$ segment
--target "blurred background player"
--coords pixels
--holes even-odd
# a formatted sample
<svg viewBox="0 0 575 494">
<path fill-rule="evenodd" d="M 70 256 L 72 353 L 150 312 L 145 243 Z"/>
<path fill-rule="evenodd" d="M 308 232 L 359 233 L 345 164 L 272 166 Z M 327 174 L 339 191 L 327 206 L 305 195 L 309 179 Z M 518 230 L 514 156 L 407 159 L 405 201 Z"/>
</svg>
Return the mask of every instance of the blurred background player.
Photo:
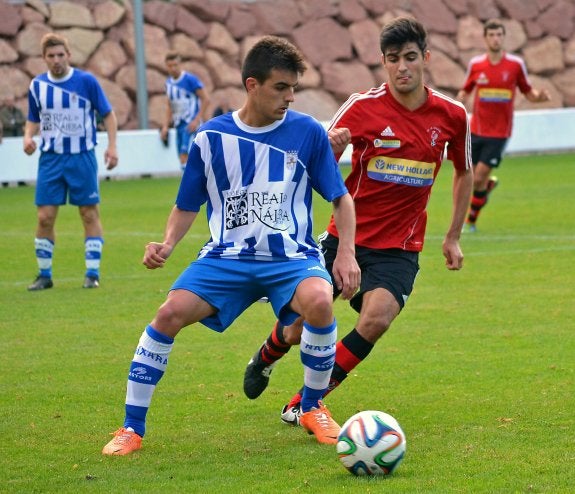
<svg viewBox="0 0 575 494">
<path fill-rule="evenodd" d="M 326 394 L 341 384 L 348 374 L 368 356 L 375 344 L 399 314 L 411 293 L 419 268 L 419 253 L 423 248 L 427 217 L 426 208 L 435 179 L 441 167 L 446 145 L 454 167 L 452 215 L 442 247 L 447 269 L 460 270 L 464 259 L 459 241 L 472 189 L 472 172 L 467 114 L 463 104 L 423 85 L 423 75 L 430 58 L 425 28 L 414 19 L 401 17 L 384 26 L 380 39 L 383 66 L 387 73 L 389 82 L 365 92 L 351 95 L 338 111 L 330 124 L 329 134 L 334 152 L 339 159 L 349 141 L 353 145 L 351 171 L 345 182 L 354 200 L 356 211 L 356 258 L 361 269 L 361 284 L 359 292 L 352 298 L 350 304 L 360 314 L 356 326 L 337 343 L 335 363 Z M 244 378 L 244 392 L 250 398 L 256 398 L 266 388 L 273 365 L 299 340 L 301 326 L 283 327 L 279 321 L 270 335 L 248 364 Z M 340 231 L 332 220 L 319 240 L 329 272 L 340 241 Z M 300 390 L 282 410 L 281 417 L 285 423 L 299 425 L 301 394 Z"/>
<path fill-rule="evenodd" d="M 168 219 L 163 243 L 151 242 L 145 247 L 144 264 L 150 269 L 161 268 L 178 243 L 192 226 L 202 205 L 206 203 L 211 236 L 198 255 L 173 284 L 166 300 L 141 336 L 128 376 L 124 424 L 101 452 L 106 455 L 125 455 L 140 448 L 146 427 L 146 416 L 155 387 L 164 374 L 175 338 L 182 328 L 198 322 L 221 333 L 253 303 L 266 295 L 276 315 L 284 324 L 290 324 L 301 315 L 305 320 L 301 349 L 305 388 L 302 400 L 302 424 L 321 443 L 335 444 L 340 428 L 320 400 L 327 386 L 334 357 L 337 330 L 333 312 L 331 279 L 323 265 L 319 249 L 313 238 L 312 211 L 313 190 L 332 203 L 337 226 L 341 234 L 339 253 L 333 268 L 334 278 L 344 297 L 350 297 L 358 287 L 360 273 L 354 255 L 355 218 L 352 200 L 345 186 L 323 127 L 310 116 L 289 110 L 299 78 L 305 69 L 302 55 L 294 46 L 282 39 L 270 36 L 261 39 L 248 52 L 242 68 L 242 79 L 247 95 L 245 103 L 238 111 L 217 117 L 204 124 L 192 144 L 175 205 Z"/>
<path fill-rule="evenodd" d="M 116 147 L 117 121 L 111 106 L 95 76 L 69 65 L 71 56 L 68 41 L 61 35 L 49 33 L 41 39 L 41 50 L 49 71 L 32 79 L 28 94 L 29 108 L 24 135 L 23 147 L 26 154 L 31 155 L 37 150 L 33 136 L 40 130 L 41 141 L 35 200 L 38 220 L 35 243 L 39 274 L 27 290 L 34 291 L 52 288 L 52 260 L 55 243 L 55 224 L 59 207 L 69 199 L 70 204 L 78 206 L 85 233 L 85 258 L 86 270 L 83 288 L 95 288 L 99 286 L 101 257 L 104 240 L 98 205 L 100 201 L 98 178 L 98 167 L 94 149 L 96 143 L 95 111 L 102 116 L 108 135 L 108 147 L 105 152 L 104 159 L 109 170 L 117 166 L 118 158 Z"/>
<path fill-rule="evenodd" d="M 209 108 L 209 97 L 203 84 L 197 76 L 182 70 L 180 55 L 173 51 L 166 53 L 165 63 L 169 76 L 166 82 L 167 108 L 166 119 L 160 131 L 161 138 L 166 144 L 168 140 L 169 125 L 173 124 L 176 132 L 176 146 L 182 170 L 186 164 L 191 143 L 199 126 L 210 118 L 208 114 Z"/>
<path fill-rule="evenodd" d="M 505 26 L 500 20 L 489 20 L 484 25 L 484 38 L 487 49 L 486 53 L 472 58 L 469 62 L 463 87 L 457 94 L 457 99 L 464 102 L 469 94 L 475 89 L 471 119 L 472 160 L 474 167 L 474 188 L 466 224 L 467 230 L 471 232 L 476 231 L 476 223 L 481 210 L 487 202 L 489 194 L 497 184 L 497 178 L 491 175 L 493 169 L 499 166 L 507 142 L 512 132 L 515 93 L 517 87 L 530 102 L 547 102 L 550 98 L 548 91 L 535 89 L 531 86 L 524 61 L 517 56 L 506 53 L 503 48 L 505 35 Z"/>
</svg>

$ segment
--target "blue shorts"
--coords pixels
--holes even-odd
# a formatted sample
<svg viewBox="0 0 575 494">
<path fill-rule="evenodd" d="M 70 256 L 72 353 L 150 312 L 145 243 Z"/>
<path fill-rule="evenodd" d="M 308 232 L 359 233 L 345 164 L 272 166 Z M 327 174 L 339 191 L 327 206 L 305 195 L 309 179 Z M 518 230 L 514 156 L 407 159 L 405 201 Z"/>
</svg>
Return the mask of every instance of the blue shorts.
<svg viewBox="0 0 575 494">
<path fill-rule="evenodd" d="M 188 123 L 182 122 L 176 128 L 176 147 L 179 155 L 185 154 L 185 155 L 189 154 L 189 150 L 192 142 L 195 137 L 196 133 L 190 133 L 187 129 Z"/>
<path fill-rule="evenodd" d="M 276 316 L 283 325 L 290 325 L 300 316 L 289 307 L 297 287 L 301 281 L 311 277 L 321 277 L 331 284 L 330 276 L 319 259 L 280 261 L 263 261 L 228 259 L 200 258 L 190 264 L 172 285 L 171 290 L 182 289 L 191 291 L 217 309 L 215 314 L 201 321 L 205 326 L 222 333 L 231 323 L 251 305 L 263 297 L 268 297 Z"/>
<path fill-rule="evenodd" d="M 100 203 L 98 179 L 98 167 L 94 149 L 86 152 L 75 154 L 61 154 L 46 152 L 41 154 L 39 161 L 35 198 L 36 206 L 53 205 L 65 205 L 69 197 L 69 204 L 79 206 L 92 205 Z"/>
</svg>

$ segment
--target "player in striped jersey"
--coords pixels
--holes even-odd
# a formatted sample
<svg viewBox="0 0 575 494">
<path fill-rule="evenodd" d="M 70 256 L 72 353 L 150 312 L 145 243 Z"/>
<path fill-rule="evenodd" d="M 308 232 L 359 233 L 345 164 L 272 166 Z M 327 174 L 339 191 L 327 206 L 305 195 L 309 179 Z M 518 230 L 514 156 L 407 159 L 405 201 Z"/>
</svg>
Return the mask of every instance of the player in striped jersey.
<svg viewBox="0 0 575 494">
<path fill-rule="evenodd" d="M 70 51 L 66 37 L 49 32 L 41 40 L 42 54 L 48 68 L 47 72 L 36 77 L 31 82 L 28 94 L 29 108 L 23 143 L 24 153 L 32 155 L 37 147 L 34 137 L 39 130 L 41 141 L 35 200 L 37 207 L 38 224 L 36 229 L 35 250 L 40 273 L 27 290 L 34 291 L 52 288 L 52 259 L 55 243 L 55 224 L 59 206 L 66 204 L 67 200 L 72 204 L 78 206 L 85 233 L 85 259 L 86 269 L 83 288 L 95 288 L 99 286 L 100 266 L 103 244 L 103 232 L 98 205 L 100 201 L 98 178 L 98 168 L 94 148 L 96 144 L 96 125 L 95 112 L 102 116 L 108 136 L 108 145 L 104 157 L 108 170 L 117 166 L 118 158 L 116 147 L 117 122 L 114 112 L 99 83 L 93 75 L 70 66 Z"/>
<path fill-rule="evenodd" d="M 464 84 L 457 96 L 458 100 L 465 101 L 470 93 L 475 90 L 471 120 L 472 161 L 474 168 L 474 189 L 467 219 L 467 231 L 476 232 L 476 222 L 481 210 L 487 202 L 489 194 L 497 184 L 497 178 L 491 175 L 493 169 L 499 166 L 507 142 L 512 132 L 515 92 L 517 87 L 530 102 L 546 102 L 551 98 L 547 90 L 534 89 L 529 81 L 525 64 L 520 57 L 506 53 L 503 48 L 505 33 L 505 26 L 500 20 L 488 20 L 484 26 L 484 36 L 487 52 L 471 59 L 468 66 Z"/>
<path fill-rule="evenodd" d="M 165 302 L 142 334 L 129 371 L 124 424 L 104 448 L 102 454 L 123 455 L 140 448 L 146 425 L 146 414 L 156 385 L 164 373 L 175 337 L 183 327 L 199 322 L 221 333 L 250 305 L 263 297 L 268 298 L 276 315 L 283 324 L 291 324 L 301 315 L 305 321 L 302 335 L 301 358 L 304 368 L 304 389 L 302 393 L 302 424 L 322 443 L 335 444 L 339 427 L 320 400 L 327 387 L 334 361 L 336 328 L 332 305 L 332 284 L 313 236 L 312 219 L 312 194 L 314 190 L 333 205 L 334 216 L 340 235 L 340 246 L 332 271 L 336 289 L 349 299 L 358 287 L 360 274 L 354 247 L 355 221 L 353 202 L 345 186 L 323 127 L 311 117 L 288 109 L 300 74 L 305 70 L 303 58 L 293 45 L 279 38 L 268 36 L 258 41 L 247 54 L 241 73 L 248 98 L 240 110 L 214 118 L 201 127 L 192 145 L 174 208 L 169 216 L 163 242 L 146 245 L 144 264 L 150 269 L 160 268 L 192 225 L 201 206 L 205 203 L 211 236 L 198 256 L 174 283 Z"/>
<path fill-rule="evenodd" d="M 360 314 L 356 326 L 336 344 L 336 360 L 326 394 L 340 385 L 352 370 L 363 361 L 403 308 L 411 293 L 419 269 L 418 258 L 423 247 L 427 218 L 426 208 L 435 179 L 441 167 L 446 146 L 454 167 L 452 216 L 442 246 L 447 269 L 460 270 L 464 259 L 459 241 L 472 186 L 472 173 L 467 115 L 462 104 L 424 85 L 423 72 L 430 58 L 425 28 L 412 18 L 397 18 L 384 26 L 380 41 L 383 65 L 390 81 L 365 92 L 351 95 L 335 115 L 328 130 L 334 153 L 340 157 L 349 142 L 353 146 L 351 171 L 345 183 L 353 198 L 356 209 L 356 255 L 361 271 L 361 287 L 349 303 Z M 244 391 L 249 398 L 257 398 L 267 386 L 271 367 L 299 340 L 300 328 L 297 324 L 287 328 L 280 321 L 247 366 L 244 378 Z M 325 233 L 320 240 L 328 271 L 341 238 L 341 231 L 331 220 Z M 284 422 L 295 425 L 300 423 L 301 389 L 283 409 L 281 416 Z"/>
<path fill-rule="evenodd" d="M 166 53 L 165 62 L 169 77 L 166 82 L 167 107 L 166 120 L 160 131 L 161 139 L 167 142 L 169 127 L 173 123 L 176 133 L 176 147 L 183 170 L 187 161 L 189 148 L 201 123 L 208 120 L 209 97 L 203 84 L 197 76 L 182 70 L 180 55 L 174 51 Z"/>
</svg>

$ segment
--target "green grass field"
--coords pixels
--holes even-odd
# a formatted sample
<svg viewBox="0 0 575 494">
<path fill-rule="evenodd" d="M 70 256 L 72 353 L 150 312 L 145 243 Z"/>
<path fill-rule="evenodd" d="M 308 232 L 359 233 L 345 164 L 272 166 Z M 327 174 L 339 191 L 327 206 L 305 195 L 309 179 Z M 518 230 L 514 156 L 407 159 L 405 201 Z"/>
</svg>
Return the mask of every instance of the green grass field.
<svg viewBox="0 0 575 494">
<path fill-rule="evenodd" d="M 154 395 L 143 449 L 130 457 L 103 457 L 99 451 L 122 422 L 126 375 L 137 340 L 161 303 L 170 284 L 208 236 L 203 215 L 163 270 L 148 271 L 140 264 L 144 245 L 149 240 L 160 240 L 177 188 L 177 179 L 102 182 L 102 215 L 106 232 L 101 289 L 90 291 L 81 289 L 84 267 L 81 228 L 76 208 L 62 207 L 58 221 L 54 271 L 55 288 L 40 294 L 25 291 L 36 274 L 33 241 L 35 222 L 32 187 L 0 189 L 1 230 L 0 323 L 1 334 L 0 411 L 0 492 L 45 493 L 109 492 L 276 493 L 570 493 L 575 487 L 575 289 L 574 155 L 506 158 L 499 173 L 500 184 L 480 218 L 478 233 L 464 236 L 465 268 L 458 273 L 445 270 L 440 246 L 451 212 L 449 163 L 442 171 L 431 200 L 428 234 L 416 288 L 406 308 L 369 357 L 326 402 L 340 424 L 360 409 L 379 409 L 396 416 L 407 435 L 408 451 L 403 463 L 392 477 L 369 479 L 352 477 L 340 464 L 334 447 L 317 444 L 310 435 L 280 423 L 279 410 L 301 383 L 302 372 L 296 348 L 276 367 L 268 390 L 255 402 L 243 397 L 243 371 L 249 358 L 267 335 L 275 319 L 268 304 L 255 304 L 222 336 L 197 325 L 179 334 L 167 372 Z M 337 301 L 335 309 L 341 336 L 353 327 L 356 316 L 346 303 Z M 317 233 L 326 225 L 330 206 L 316 201 Z"/>
</svg>

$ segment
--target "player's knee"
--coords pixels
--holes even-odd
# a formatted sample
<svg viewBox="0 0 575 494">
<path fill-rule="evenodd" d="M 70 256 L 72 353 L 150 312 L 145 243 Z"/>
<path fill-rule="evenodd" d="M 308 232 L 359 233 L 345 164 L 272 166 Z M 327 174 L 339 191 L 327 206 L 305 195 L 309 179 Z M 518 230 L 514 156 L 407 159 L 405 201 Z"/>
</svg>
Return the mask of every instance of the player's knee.
<svg viewBox="0 0 575 494">
<path fill-rule="evenodd" d="M 184 326 L 184 316 L 170 300 L 168 300 L 160 306 L 153 321 L 152 326 L 158 329 L 173 332 L 179 331 Z"/>
</svg>

